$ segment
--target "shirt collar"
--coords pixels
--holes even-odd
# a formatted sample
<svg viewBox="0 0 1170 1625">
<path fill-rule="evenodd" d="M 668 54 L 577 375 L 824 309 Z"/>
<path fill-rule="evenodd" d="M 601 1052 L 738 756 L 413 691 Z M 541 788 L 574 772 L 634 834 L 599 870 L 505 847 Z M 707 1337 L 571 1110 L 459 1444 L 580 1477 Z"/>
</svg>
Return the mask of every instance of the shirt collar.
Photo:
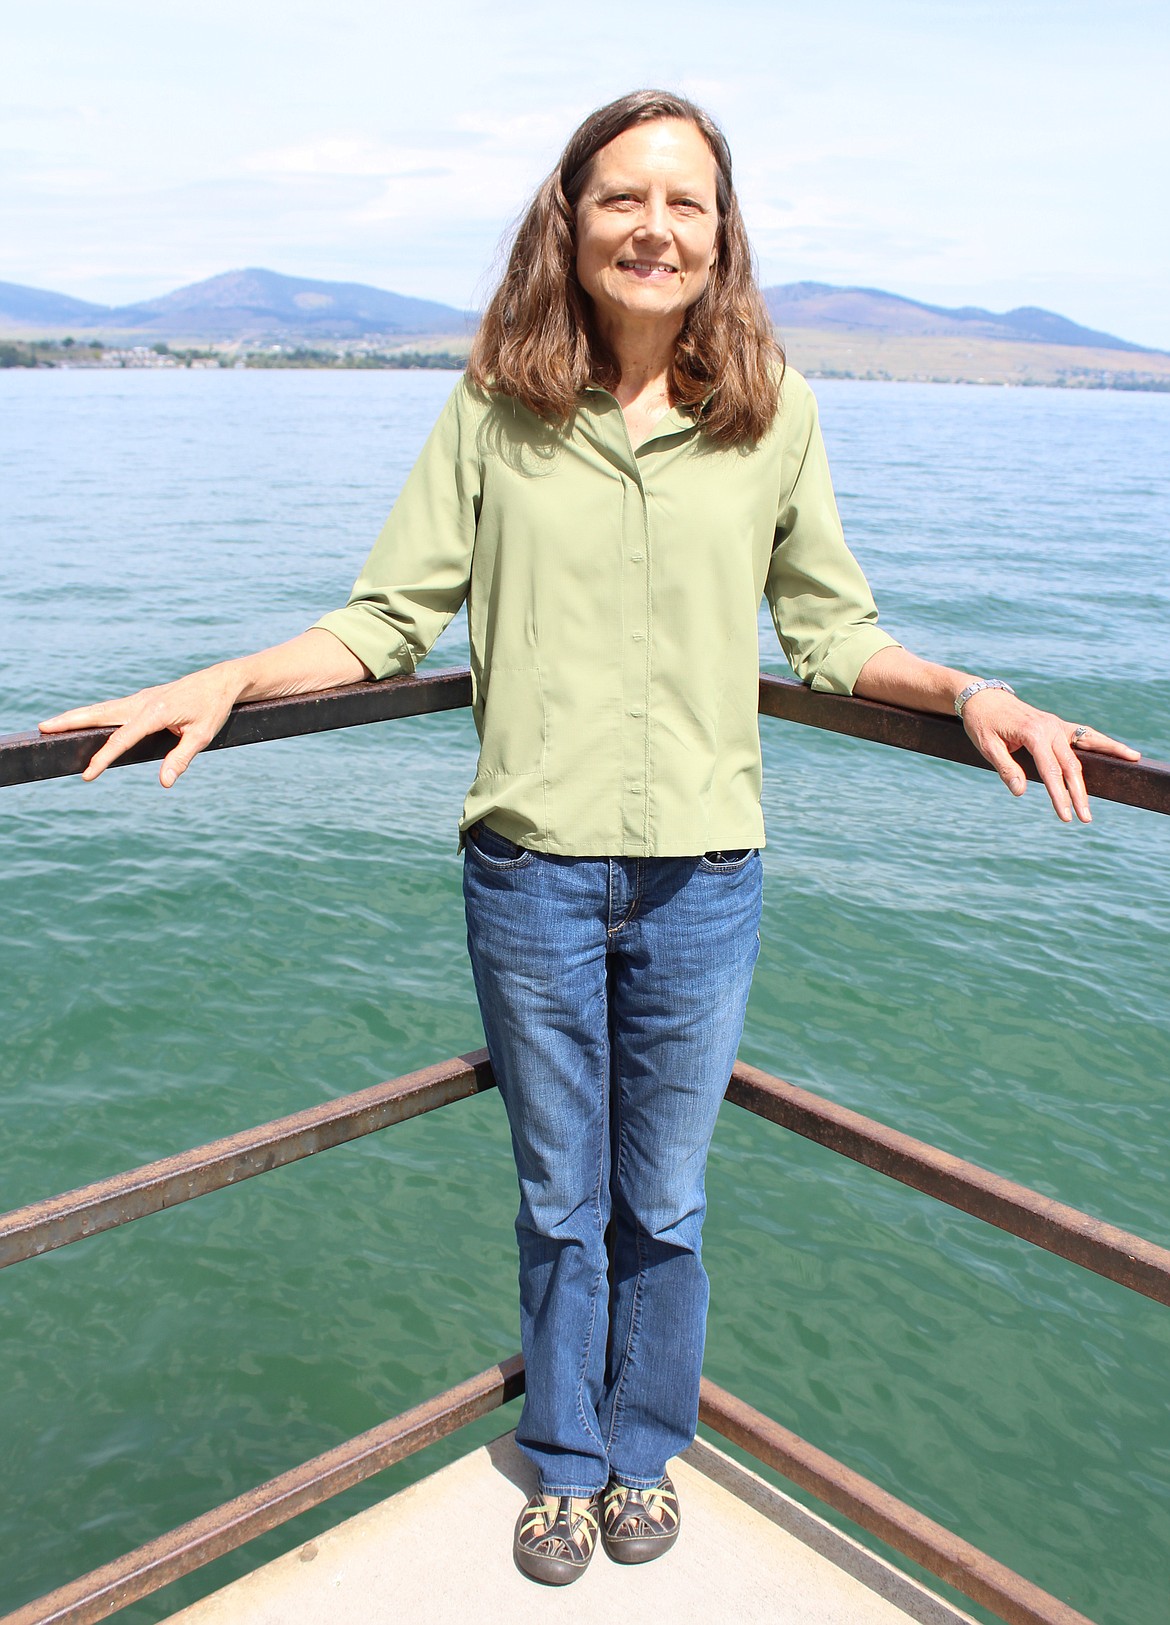
<svg viewBox="0 0 1170 1625">
<path fill-rule="evenodd" d="M 702 413 L 713 396 L 713 389 L 700 403 L 697 412 L 672 406 L 656 424 L 647 439 L 640 444 L 644 446 L 661 437 L 693 430 L 701 426 Z M 596 410 L 604 410 L 607 402 L 620 409 L 615 396 L 601 385 L 591 383 L 585 386 L 584 395 L 594 397 L 590 404 Z"/>
</svg>

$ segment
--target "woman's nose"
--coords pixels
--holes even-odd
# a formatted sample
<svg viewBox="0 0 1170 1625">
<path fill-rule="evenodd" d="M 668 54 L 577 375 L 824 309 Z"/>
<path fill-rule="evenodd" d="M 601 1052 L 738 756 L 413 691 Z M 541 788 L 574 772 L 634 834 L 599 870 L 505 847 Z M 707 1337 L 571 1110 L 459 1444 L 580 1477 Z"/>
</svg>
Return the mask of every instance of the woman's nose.
<svg viewBox="0 0 1170 1625">
<path fill-rule="evenodd" d="M 669 236 L 669 228 L 665 203 L 662 199 L 646 198 L 637 229 L 638 235 L 654 241 L 661 241 Z"/>
</svg>

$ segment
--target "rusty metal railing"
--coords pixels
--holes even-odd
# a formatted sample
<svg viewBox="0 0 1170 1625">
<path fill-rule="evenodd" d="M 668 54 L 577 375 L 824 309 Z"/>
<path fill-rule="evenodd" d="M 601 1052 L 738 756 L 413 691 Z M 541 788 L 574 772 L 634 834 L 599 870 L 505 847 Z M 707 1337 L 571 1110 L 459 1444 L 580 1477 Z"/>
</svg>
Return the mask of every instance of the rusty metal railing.
<svg viewBox="0 0 1170 1625">
<path fill-rule="evenodd" d="M 90 1625 L 155 1592 L 391 1466 L 524 1393 L 523 1360 L 517 1355 L 230 1501 L 70 1583 L 5 1615 L 0 1625 Z"/>
<path fill-rule="evenodd" d="M 487 1053 L 480 1050 L 0 1216 L 0 1267 L 19 1262 L 493 1088 Z M 517 1356 L 4 1617 L 0 1625 L 90 1625 L 275 1527 L 522 1393 L 523 1363 Z M 738 1063 L 729 1082 L 729 1101 L 1158 1302 L 1170 1304 L 1170 1251 L 751 1067 Z M 700 1420 L 1012 1625 L 1093 1625 L 1085 1617 L 704 1378 Z M 288 700 L 238 706 L 211 748 L 218 749 L 469 705 L 470 674 L 459 671 L 353 686 Z M 841 696 L 815 694 L 791 680 L 760 678 L 760 712 L 968 765 L 987 767 L 956 720 Z M 28 734 L 0 738 L 0 787 L 79 773 L 109 728 L 52 736 Z M 1155 762 L 1133 764 L 1082 754 L 1089 794 L 1164 813 L 1170 812 L 1170 766 Z M 169 732 L 144 740 L 116 766 L 160 758 L 175 742 Z"/>
<path fill-rule="evenodd" d="M 471 700 L 470 671 L 462 668 L 430 675 L 348 685 L 292 698 L 246 702 L 235 707 L 223 729 L 206 748 L 213 751 L 470 706 Z M 98 746 L 115 730 L 105 727 L 74 730 L 64 734 L 45 735 L 31 731 L 0 737 L 0 787 L 80 774 Z M 112 765 L 118 767 L 160 759 L 175 745 L 175 736 L 169 731 L 147 736 Z"/>
<path fill-rule="evenodd" d="M 1011 1625 L 1094 1625 L 1087 1617 L 825 1453 L 703 1377 L 700 1396 L 700 1421 L 792 1482 Z"/>
<path fill-rule="evenodd" d="M 0 1216 L 0 1269 L 266 1172 L 496 1086 L 484 1049 L 224 1138 Z"/>
<path fill-rule="evenodd" d="M 470 673 L 466 669 L 356 684 L 295 698 L 248 702 L 237 707 L 209 749 L 215 750 L 467 706 L 471 703 Z M 990 765 L 971 744 L 959 720 L 850 696 L 816 693 L 797 681 L 761 675 L 759 713 L 990 771 Z M 114 730 L 98 728 L 47 736 L 32 731 L 0 737 L 0 787 L 80 773 L 97 747 Z M 1153 761 L 1131 763 L 1089 752 L 1080 753 L 1089 794 L 1158 812 L 1170 814 L 1170 764 Z M 164 732 L 144 739 L 113 766 L 160 759 L 175 745 L 174 735 Z M 1039 779 L 1026 752 L 1020 760 L 1029 779 Z"/>
<path fill-rule="evenodd" d="M 219 1189 L 495 1087 L 487 1050 L 479 1050 L 19 1209 L 0 1216 L 0 1269 Z M 1140 1294 L 1170 1306 L 1170 1249 L 1118 1228 L 756 1068 L 737 1061 L 726 1092 L 728 1101 Z"/>
<path fill-rule="evenodd" d="M 759 709 L 761 714 L 992 772 L 992 765 L 977 751 L 957 717 L 922 712 L 854 696 L 818 693 L 793 680 L 761 676 Z M 1135 763 L 1086 751 L 1078 751 L 1088 792 L 1097 797 L 1165 814 L 1170 813 L 1170 764 L 1148 759 Z M 1030 756 L 1025 752 L 1018 757 L 1028 779 L 1041 782 Z"/>
<path fill-rule="evenodd" d="M 463 1383 L 180 1526 L 128 1554 L 4 1616 L 0 1625 L 91 1625 L 257 1538 L 520 1396 L 524 1389 L 523 1359 L 516 1354 Z M 700 1421 L 975 1601 L 989 1607 L 1010 1625 L 1094 1625 L 1084 1616 L 705 1378 L 701 1380 Z"/>
<path fill-rule="evenodd" d="M 0 1267 L 25 1260 L 486 1091 L 495 1085 L 486 1051 L 476 1051 L 0 1216 Z M 0 1625 L 90 1625 L 335 1495 L 523 1392 L 522 1364 L 516 1357 L 4 1617 Z M 1120 1230 L 743 1063 L 736 1063 L 727 1100 L 1160 1302 L 1170 1303 L 1170 1250 Z M 700 1420 L 1012 1625 L 1092 1625 L 1080 1614 L 807 1442 L 704 1379 Z"/>
<path fill-rule="evenodd" d="M 870 1168 L 1164 1305 L 1170 1305 L 1170 1249 L 1164 1248 L 830 1101 L 738 1061 L 729 1084 L 728 1100 Z"/>
</svg>

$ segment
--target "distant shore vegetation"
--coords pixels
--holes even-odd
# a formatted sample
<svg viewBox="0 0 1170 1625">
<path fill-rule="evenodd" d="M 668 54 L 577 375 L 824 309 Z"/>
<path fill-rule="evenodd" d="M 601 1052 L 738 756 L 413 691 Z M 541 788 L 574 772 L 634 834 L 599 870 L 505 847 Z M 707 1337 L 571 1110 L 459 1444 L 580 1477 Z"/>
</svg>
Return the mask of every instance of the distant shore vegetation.
<svg viewBox="0 0 1170 1625">
<path fill-rule="evenodd" d="M 319 348 L 299 347 L 287 350 L 250 352 L 244 358 L 244 366 L 260 368 L 318 368 L 382 370 L 462 370 L 466 364 L 466 356 L 440 350 L 430 351 L 405 350 L 399 351 L 352 351 L 339 353 Z"/>
<path fill-rule="evenodd" d="M 935 383 L 1170 393 L 1170 356 L 1117 354 L 1084 348 L 1035 343 L 920 336 L 892 336 L 793 329 L 783 334 L 790 363 L 810 379 Z M 398 347 L 375 338 L 306 344 L 302 341 L 192 345 L 72 338 L 0 338 L 0 369 L 20 368 L 340 370 L 463 370 L 469 341 L 439 335 L 418 340 L 416 347 Z"/>
<path fill-rule="evenodd" d="M 252 349 L 238 345 L 206 348 L 173 346 L 166 343 L 127 345 L 67 337 L 62 339 L 0 340 L 0 368 L 162 368 L 396 370 L 463 370 L 467 356 L 444 349 L 379 349 L 364 346 L 312 347 L 300 345 L 269 345 Z"/>
</svg>

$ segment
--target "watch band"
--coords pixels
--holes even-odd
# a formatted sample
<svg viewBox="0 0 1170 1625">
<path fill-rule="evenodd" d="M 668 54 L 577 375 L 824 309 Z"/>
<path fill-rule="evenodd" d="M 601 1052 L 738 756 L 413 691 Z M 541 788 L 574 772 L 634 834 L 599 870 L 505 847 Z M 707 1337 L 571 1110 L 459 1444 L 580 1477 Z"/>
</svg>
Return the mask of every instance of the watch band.
<svg viewBox="0 0 1170 1625">
<path fill-rule="evenodd" d="M 1013 687 L 1005 681 L 997 679 L 978 679 L 967 685 L 957 696 L 954 702 L 954 708 L 957 715 L 961 718 L 964 705 L 973 695 L 984 690 L 993 689 L 1003 690 L 1014 695 L 1015 691 Z"/>
</svg>

